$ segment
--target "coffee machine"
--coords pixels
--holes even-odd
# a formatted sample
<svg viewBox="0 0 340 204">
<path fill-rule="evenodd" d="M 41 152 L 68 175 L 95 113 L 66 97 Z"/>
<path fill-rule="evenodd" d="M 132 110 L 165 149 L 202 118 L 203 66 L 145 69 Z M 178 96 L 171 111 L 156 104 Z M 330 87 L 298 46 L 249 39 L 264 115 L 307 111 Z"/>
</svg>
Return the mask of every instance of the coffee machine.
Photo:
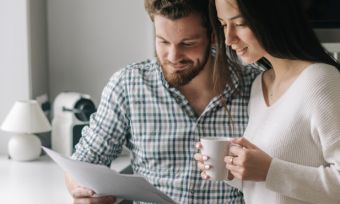
<svg viewBox="0 0 340 204">
<path fill-rule="evenodd" d="M 89 124 L 90 115 L 96 111 L 95 105 L 91 99 L 89 95 L 73 92 L 63 92 L 58 95 L 54 101 L 53 106 L 52 133 L 51 132 L 52 149 L 60 153 L 65 156 L 71 156 L 74 151 L 74 146 L 78 143 L 81 136 L 81 131 L 84 126 Z"/>
</svg>

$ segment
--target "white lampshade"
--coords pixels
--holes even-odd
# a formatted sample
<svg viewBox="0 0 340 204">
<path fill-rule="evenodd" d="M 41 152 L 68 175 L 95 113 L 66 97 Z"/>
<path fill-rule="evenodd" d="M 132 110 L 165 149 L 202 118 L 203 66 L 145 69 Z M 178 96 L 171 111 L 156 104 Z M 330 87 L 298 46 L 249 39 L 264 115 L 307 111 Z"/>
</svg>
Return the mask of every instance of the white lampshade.
<svg viewBox="0 0 340 204">
<path fill-rule="evenodd" d="M 9 113 L 6 117 L 1 127 L 2 130 L 10 132 L 21 133 L 35 133 L 46 132 L 51 130 L 51 126 L 49 122 L 44 114 L 37 101 L 32 100 L 22 101 L 16 101 Z"/>
<path fill-rule="evenodd" d="M 26 101 L 16 101 L 2 124 L 1 129 L 5 131 L 16 133 L 16 135 L 10 139 L 8 146 L 9 155 L 12 159 L 20 161 L 24 161 L 33 160 L 39 157 L 41 152 L 41 144 L 40 139 L 30 133 L 35 133 L 46 132 L 51 130 L 51 126 L 49 122 L 43 112 L 40 106 L 36 101 L 32 100 L 28 100 Z"/>
</svg>

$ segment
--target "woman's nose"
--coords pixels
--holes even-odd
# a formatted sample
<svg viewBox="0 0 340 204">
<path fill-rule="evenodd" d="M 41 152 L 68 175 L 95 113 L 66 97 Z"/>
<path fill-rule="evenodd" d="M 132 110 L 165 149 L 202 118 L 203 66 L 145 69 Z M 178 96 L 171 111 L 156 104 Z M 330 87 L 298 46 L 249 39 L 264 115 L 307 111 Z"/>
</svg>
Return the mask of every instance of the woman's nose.
<svg viewBox="0 0 340 204">
<path fill-rule="evenodd" d="M 230 27 L 224 29 L 225 39 L 225 43 L 227 46 L 231 46 L 232 44 L 237 42 L 238 38 L 235 32 L 235 30 L 232 26 L 228 26 Z"/>
</svg>

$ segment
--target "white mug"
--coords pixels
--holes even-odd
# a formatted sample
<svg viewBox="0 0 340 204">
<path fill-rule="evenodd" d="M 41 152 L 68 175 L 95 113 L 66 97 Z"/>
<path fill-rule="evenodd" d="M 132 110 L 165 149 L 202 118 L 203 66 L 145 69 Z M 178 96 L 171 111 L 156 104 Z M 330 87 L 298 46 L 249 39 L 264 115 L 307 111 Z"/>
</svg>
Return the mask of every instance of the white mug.
<svg viewBox="0 0 340 204">
<path fill-rule="evenodd" d="M 211 180 L 226 180 L 228 175 L 228 171 L 226 168 L 226 164 L 224 161 L 224 157 L 228 155 L 229 153 L 230 141 L 233 139 L 229 137 L 203 137 L 200 141 L 202 145 L 201 151 L 202 155 L 204 155 L 208 156 L 208 160 L 204 163 L 210 165 L 210 169 L 206 170 L 207 175 L 209 176 Z"/>
</svg>

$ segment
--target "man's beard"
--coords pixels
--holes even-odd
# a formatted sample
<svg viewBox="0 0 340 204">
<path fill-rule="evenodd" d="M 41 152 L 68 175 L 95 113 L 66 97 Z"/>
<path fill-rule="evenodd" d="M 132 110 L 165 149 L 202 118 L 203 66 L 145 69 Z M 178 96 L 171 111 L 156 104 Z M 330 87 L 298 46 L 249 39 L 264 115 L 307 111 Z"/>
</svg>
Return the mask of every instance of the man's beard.
<svg viewBox="0 0 340 204">
<path fill-rule="evenodd" d="M 172 63 L 167 60 L 163 63 L 162 64 L 158 57 L 157 58 L 157 59 L 161 66 L 164 76 L 166 80 L 170 85 L 174 87 L 178 87 L 183 86 L 187 84 L 201 72 L 204 68 L 209 58 L 210 53 L 210 49 L 211 48 L 207 49 L 203 58 L 203 61 L 197 60 L 196 65 L 195 67 L 194 65 L 194 61 L 190 60 L 183 59 L 178 63 L 182 66 L 186 66 L 187 67 L 183 70 L 173 73 L 168 73 L 166 69 L 164 67 L 168 66 L 172 66 Z"/>
</svg>

